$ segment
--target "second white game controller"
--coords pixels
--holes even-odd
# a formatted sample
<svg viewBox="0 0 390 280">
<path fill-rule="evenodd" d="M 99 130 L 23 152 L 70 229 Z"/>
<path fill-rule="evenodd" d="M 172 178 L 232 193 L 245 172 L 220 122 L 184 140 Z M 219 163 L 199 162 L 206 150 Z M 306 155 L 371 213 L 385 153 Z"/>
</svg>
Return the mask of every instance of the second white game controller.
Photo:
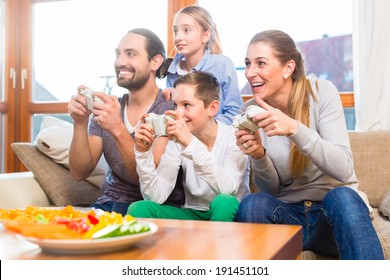
<svg viewBox="0 0 390 280">
<path fill-rule="evenodd" d="M 173 119 L 172 117 L 164 114 L 160 115 L 153 113 L 149 113 L 149 116 L 145 118 L 145 123 L 149 124 L 154 130 L 155 134 L 156 137 L 163 136 L 167 136 L 166 129 L 167 121 Z"/>
</svg>

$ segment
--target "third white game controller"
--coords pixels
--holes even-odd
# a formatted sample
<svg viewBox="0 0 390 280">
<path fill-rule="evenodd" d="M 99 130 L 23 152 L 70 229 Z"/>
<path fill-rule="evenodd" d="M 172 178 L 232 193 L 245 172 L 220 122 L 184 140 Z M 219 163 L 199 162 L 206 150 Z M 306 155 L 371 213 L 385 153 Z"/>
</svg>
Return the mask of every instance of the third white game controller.
<svg viewBox="0 0 390 280">
<path fill-rule="evenodd" d="M 253 132 L 256 132 L 259 128 L 257 124 L 252 121 L 252 118 L 256 115 L 265 111 L 264 109 L 258 106 L 254 105 L 249 105 L 251 106 L 248 106 L 245 112 L 241 114 L 234 117 L 233 120 L 233 126 L 239 129 L 248 129 Z"/>
</svg>

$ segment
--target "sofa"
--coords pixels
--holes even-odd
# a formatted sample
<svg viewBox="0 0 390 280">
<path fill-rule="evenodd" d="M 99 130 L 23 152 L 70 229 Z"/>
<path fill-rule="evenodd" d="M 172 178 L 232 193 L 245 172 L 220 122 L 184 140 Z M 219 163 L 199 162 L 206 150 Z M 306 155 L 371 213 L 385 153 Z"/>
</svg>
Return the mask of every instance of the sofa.
<svg viewBox="0 0 390 280">
<path fill-rule="evenodd" d="M 359 181 L 359 190 L 365 194 L 372 209 L 371 215 L 374 227 L 376 230 L 382 246 L 386 260 L 390 260 L 390 222 L 389 218 L 390 214 L 390 174 L 388 171 L 390 164 L 390 131 L 375 131 L 363 132 L 351 131 L 349 134 L 352 152 L 353 152 L 354 164 L 356 175 Z M 328 257 L 317 254 L 310 251 L 305 251 L 301 254 L 303 259 L 329 259 Z"/>
<path fill-rule="evenodd" d="M 0 208 L 24 207 L 32 204 L 40 206 L 89 205 L 102 193 L 102 188 L 85 180 L 76 182 L 70 175 L 66 165 L 55 162 L 52 158 L 38 149 L 36 144 L 30 143 L 13 143 L 12 148 L 20 159 L 30 171 L 20 173 L 0 174 Z M 390 260 L 390 175 L 388 171 L 390 164 L 390 131 L 372 131 L 370 132 L 353 132 L 349 133 L 354 160 L 355 170 L 359 182 L 359 188 L 366 197 L 372 209 L 372 220 L 383 248 L 386 259 Z M 302 254 L 302 259 L 319 260 L 330 258 L 305 250 Z"/>
</svg>

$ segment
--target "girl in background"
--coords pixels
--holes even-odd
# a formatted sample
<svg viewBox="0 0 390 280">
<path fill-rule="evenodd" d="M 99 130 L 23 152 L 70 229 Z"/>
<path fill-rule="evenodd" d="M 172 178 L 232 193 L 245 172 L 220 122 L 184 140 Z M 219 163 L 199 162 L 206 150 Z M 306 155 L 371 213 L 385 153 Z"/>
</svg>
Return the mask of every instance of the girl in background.
<svg viewBox="0 0 390 280">
<path fill-rule="evenodd" d="M 188 73 L 196 71 L 204 71 L 213 74 L 217 79 L 221 87 L 220 106 L 217 119 L 229 125 L 232 124 L 233 117 L 238 114 L 243 101 L 239 91 L 237 74 L 234 65 L 230 58 L 221 54 L 221 48 L 219 40 L 219 36 L 215 25 L 208 11 L 201 7 L 197 6 L 187 6 L 180 10 L 175 16 L 173 28 L 175 49 L 176 48 L 178 52 L 175 58 L 166 60 L 163 66 L 166 70 L 167 84 L 167 89 L 163 90 L 167 99 L 171 98 L 173 84 L 176 79 Z"/>
</svg>

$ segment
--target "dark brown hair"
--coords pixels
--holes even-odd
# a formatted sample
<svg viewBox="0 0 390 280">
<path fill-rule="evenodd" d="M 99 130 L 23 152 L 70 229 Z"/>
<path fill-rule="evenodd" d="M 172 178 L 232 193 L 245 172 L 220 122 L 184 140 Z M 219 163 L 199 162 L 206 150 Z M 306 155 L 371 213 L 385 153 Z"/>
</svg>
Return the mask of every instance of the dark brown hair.
<svg viewBox="0 0 390 280">
<path fill-rule="evenodd" d="M 148 29 L 144 28 L 136 28 L 129 31 L 128 32 L 128 33 L 132 33 L 140 35 L 146 38 L 146 50 L 148 54 L 148 58 L 150 62 L 156 55 L 160 55 L 165 59 L 166 52 L 165 49 L 164 45 L 161 40 L 155 33 Z M 159 69 L 158 69 L 156 73 L 156 77 L 160 79 L 166 77 L 162 75 L 163 70 L 163 65 L 161 65 Z"/>
</svg>

